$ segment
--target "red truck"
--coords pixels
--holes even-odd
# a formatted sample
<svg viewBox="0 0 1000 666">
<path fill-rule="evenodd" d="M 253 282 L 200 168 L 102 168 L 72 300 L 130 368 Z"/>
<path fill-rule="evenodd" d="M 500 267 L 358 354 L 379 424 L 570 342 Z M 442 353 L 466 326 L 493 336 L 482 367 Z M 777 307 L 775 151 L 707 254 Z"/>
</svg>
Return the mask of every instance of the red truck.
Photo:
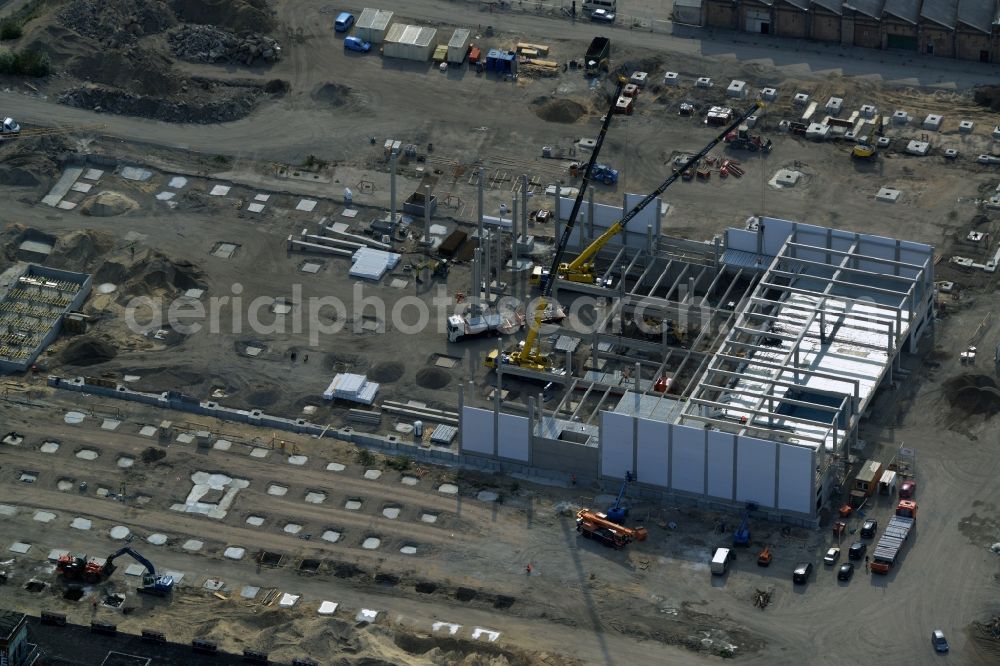
<svg viewBox="0 0 1000 666">
<path fill-rule="evenodd" d="M 885 531 L 875 547 L 870 567 L 872 573 L 887 574 L 894 564 L 906 541 L 909 534 L 914 529 L 917 513 L 917 504 L 913 501 L 904 499 L 899 501 L 896 512 L 887 525 Z"/>
</svg>

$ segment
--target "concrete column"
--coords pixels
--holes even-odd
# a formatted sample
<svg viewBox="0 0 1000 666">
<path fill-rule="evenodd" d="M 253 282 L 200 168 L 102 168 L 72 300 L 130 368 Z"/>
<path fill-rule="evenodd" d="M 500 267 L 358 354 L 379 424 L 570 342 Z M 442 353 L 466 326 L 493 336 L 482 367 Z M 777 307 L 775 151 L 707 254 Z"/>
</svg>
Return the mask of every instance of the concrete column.
<svg viewBox="0 0 1000 666">
<path fill-rule="evenodd" d="M 587 237 L 589 240 L 593 240 L 595 236 L 594 219 L 595 214 L 594 197 L 594 189 L 589 189 L 588 194 L 587 230 Z"/>
<path fill-rule="evenodd" d="M 481 277 L 482 263 L 482 247 L 477 247 L 474 252 L 472 271 L 471 300 L 471 308 L 473 314 L 477 314 L 481 304 L 480 299 L 482 276 Z"/>
<path fill-rule="evenodd" d="M 536 405 L 534 396 L 529 396 L 527 401 L 529 429 L 529 448 L 528 455 L 529 457 L 527 463 L 529 466 L 533 465 L 533 451 L 535 443 L 535 411 Z"/>
<path fill-rule="evenodd" d="M 654 244 L 654 240 L 653 227 L 650 223 L 647 227 L 647 252 L 651 255 L 653 254 Z"/>
<path fill-rule="evenodd" d="M 491 232 L 485 229 L 483 235 L 480 240 L 483 260 L 482 275 L 484 286 L 484 294 L 488 305 L 491 299 L 491 289 L 490 285 L 491 267 L 491 260 L 492 256 L 490 251 L 492 238 Z"/>
<path fill-rule="evenodd" d="M 390 180 L 390 222 L 395 223 L 397 216 L 397 205 L 396 184 L 397 162 L 398 157 L 394 152 L 390 158 L 391 169 Z"/>
<path fill-rule="evenodd" d="M 425 237 L 429 234 L 431 215 L 431 209 L 430 205 L 431 197 L 431 185 L 425 185 L 424 190 L 424 218 L 425 224 L 424 233 Z"/>
<path fill-rule="evenodd" d="M 497 233 L 495 242 L 496 256 L 496 275 L 497 287 L 496 291 L 498 298 L 502 292 L 500 286 L 502 276 L 503 264 L 503 258 L 504 254 L 503 249 L 503 232 L 501 227 Z"/>
<path fill-rule="evenodd" d="M 510 279 L 512 294 L 516 298 L 518 294 L 518 282 L 516 279 L 516 271 L 519 255 L 517 237 L 518 239 L 518 200 L 516 194 L 512 196 L 512 204 L 511 208 L 512 214 L 512 225 L 511 230 L 513 243 L 512 246 L 512 265 L 510 273 Z"/>
<path fill-rule="evenodd" d="M 496 368 L 497 382 L 494 393 L 494 405 L 493 436 L 493 454 L 494 458 L 498 457 L 499 421 L 501 399 L 500 401 L 500 395 L 503 383 L 502 378 L 503 364 L 501 358 L 503 351 L 503 338 L 499 337 L 497 340 L 498 357 L 495 366 Z"/>
<path fill-rule="evenodd" d="M 522 174 L 521 178 L 522 182 L 521 194 L 522 210 L 522 235 L 527 237 L 528 233 L 528 202 L 527 204 L 528 196 L 528 179 L 527 174 Z"/>
<path fill-rule="evenodd" d="M 477 211 L 478 235 L 481 240 L 484 232 L 484 170 L 480 167 L 478 171 L 479 177 L 478 176 Z"/>
</svg>

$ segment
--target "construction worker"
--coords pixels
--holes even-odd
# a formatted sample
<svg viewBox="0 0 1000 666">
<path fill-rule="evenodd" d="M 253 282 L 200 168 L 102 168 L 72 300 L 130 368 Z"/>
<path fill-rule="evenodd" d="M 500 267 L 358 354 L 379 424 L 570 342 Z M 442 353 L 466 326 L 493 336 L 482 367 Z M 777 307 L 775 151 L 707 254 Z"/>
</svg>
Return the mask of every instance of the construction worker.
<svg viewBox="0 0 1000 666">
<path fill-rule="evenodd" d="M 865 563 L 866 573 L 870 573 L 870 560 L 869 556 L 866 555 L 865 559 Z"/>
<path fill-rule="evenodd" d="M 525 571 L 526 569 L 526 575 L 530 576 L 531 575 L 533 571 L 533 567 L 529 562 L 526 566 Z"/>
</svg>

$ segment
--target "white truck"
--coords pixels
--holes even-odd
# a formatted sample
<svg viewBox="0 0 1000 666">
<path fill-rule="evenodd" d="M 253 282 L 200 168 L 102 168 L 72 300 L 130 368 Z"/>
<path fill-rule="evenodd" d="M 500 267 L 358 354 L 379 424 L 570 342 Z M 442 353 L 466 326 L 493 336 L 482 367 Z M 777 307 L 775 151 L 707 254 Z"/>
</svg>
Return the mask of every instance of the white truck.
<svg viewBox="0 0 1000 666">
<path fill-rule="evenodd" d="M 0 126 L 0 135 L 15 135 L 19 133 L 21 129 L 18 123 L 12 118 L 6 117 L 3 122 L 2 126 Z"/>
<path fill-rule="evenodd" d="M 717 548 L 714 553 L 711 563 L 711 573 L 714 575 L 725 575 L 729 565 L 736 556 L 730 548 Z"/>
<path fill-rule="evenodd" d="M 500 314 L 485 314 L 473 316 L 449 315 L 447 323 L 448 342 L 457 342 L 466 338 L 484 335 L 493 335 L 510 334 L 519 328 L 520 324 Z"/>
</svg>

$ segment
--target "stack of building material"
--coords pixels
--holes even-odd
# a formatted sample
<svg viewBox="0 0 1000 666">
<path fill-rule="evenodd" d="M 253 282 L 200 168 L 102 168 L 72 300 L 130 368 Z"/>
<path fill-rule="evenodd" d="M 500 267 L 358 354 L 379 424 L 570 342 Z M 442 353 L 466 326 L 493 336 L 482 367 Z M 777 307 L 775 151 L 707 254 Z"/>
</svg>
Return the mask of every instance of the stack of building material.
<svg viewBox="0 0 1000 666">
<path fill-rule="evenodd" d="M 369 248 L 360 248 L 353 255 L 353 263 L 349 273 L 353 277 L 375 280 L 380 280 L 388 270 L 395 268 L 400 259 L 400 254 Z"/>
<path fill-rule="evenodd" d="M 323 395 L 324 399 L 330 400 L 339 399 L 366 404 L 372 404 L 379 389 L 379 384 L 375 382 L 369 382 L 365 375 L 346 373 L 340 373 L 335 376 Z"/>
</svg>

